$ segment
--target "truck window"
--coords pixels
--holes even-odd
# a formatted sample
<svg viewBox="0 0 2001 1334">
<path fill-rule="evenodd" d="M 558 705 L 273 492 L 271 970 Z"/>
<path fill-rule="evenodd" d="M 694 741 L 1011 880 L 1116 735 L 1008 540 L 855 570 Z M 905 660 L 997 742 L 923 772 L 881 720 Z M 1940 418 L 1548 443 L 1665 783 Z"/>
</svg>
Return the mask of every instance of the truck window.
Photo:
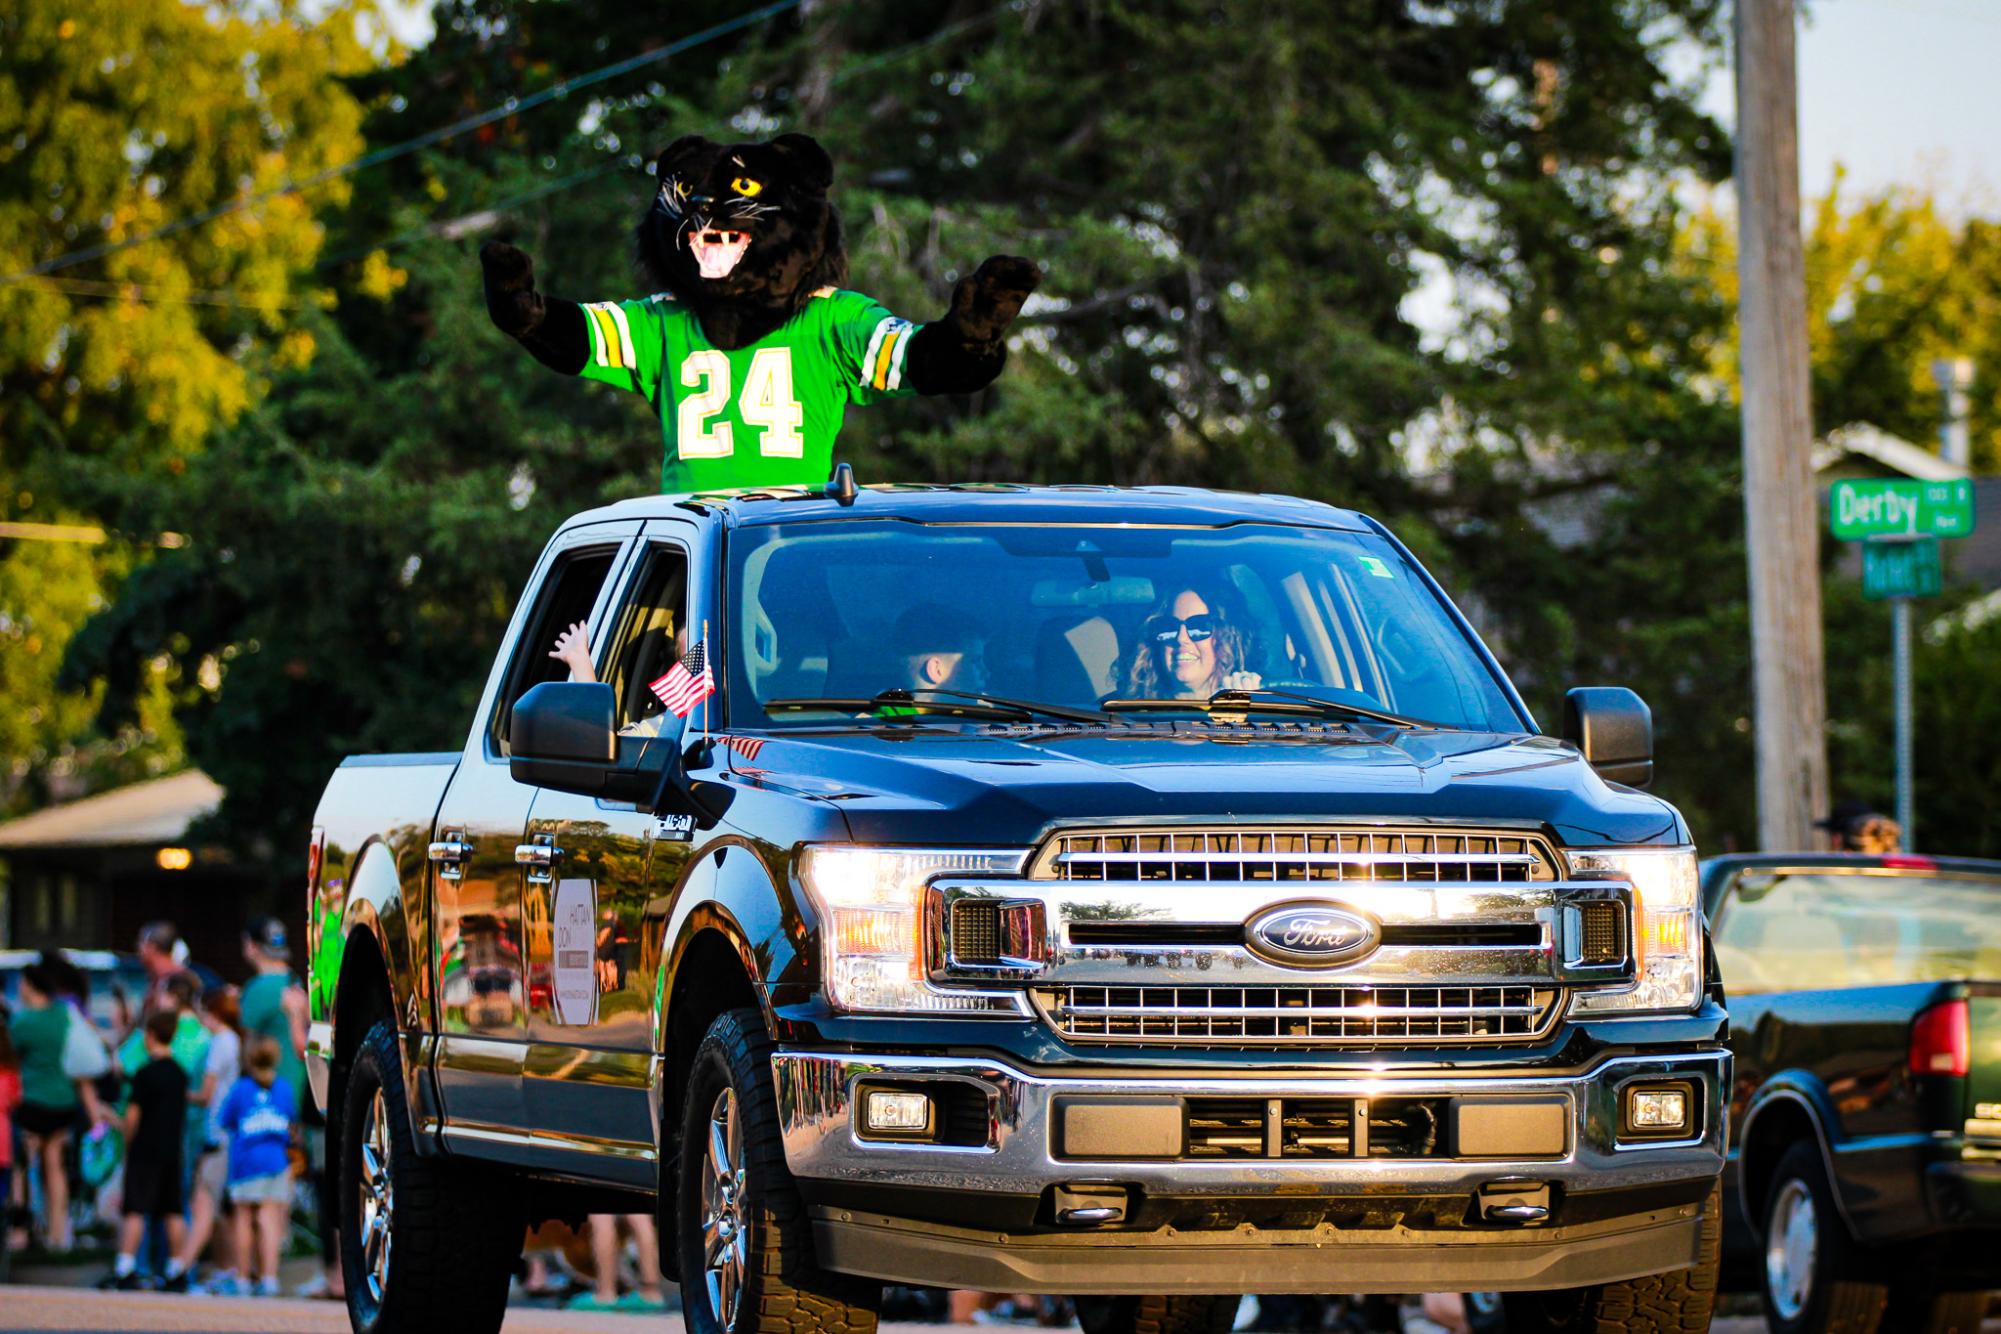
<svg viewBox="0 0 2001 1334">
<path fill-rule="evenodd" d="M 619 549 L 615 544 L 577 549 L 560 555 L 542 584 L 521 638 L 517 643 L 493 722 L 492 743 L 497 755 L 508 756 L 508 733 L 513 703 L 536 684 L 568 679 L 567 668 L 549 655 L 558 634 L 571 623 L 588 620 Z"/>
<path fill-rule="evenodd" d="M 600 656 L 604 679 L 612 686 L 617 704 L 619 727 L 625 728 L 664 711 L 665 705 L 648 689 L 686 650 L 685 612 L 688 562 L 681 548 L 658 543 L 647 551 L 626 603 L 618 610 L 610 640 L 610 656 Z"/>
<path fill-rule="evenodd" d="M 1922 876 L 1834 871 L 1770 872 L 1744 871 L 1721 912 L 1715 935 L 1718 963 L 1728 989 L 1740 994 L 1952 980 L 2001 974 L 2001 882 L 1969 876 Z"/>
</svg>

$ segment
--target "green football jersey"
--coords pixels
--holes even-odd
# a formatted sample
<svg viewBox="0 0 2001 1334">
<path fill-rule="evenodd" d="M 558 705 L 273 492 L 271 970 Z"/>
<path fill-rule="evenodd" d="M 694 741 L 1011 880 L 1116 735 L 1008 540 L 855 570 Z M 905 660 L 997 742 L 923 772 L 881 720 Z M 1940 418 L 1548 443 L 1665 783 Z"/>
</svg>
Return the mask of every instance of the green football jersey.
<svg viewBox="0 0 2001 1334">
<path fill-rule="evenodd" d="M 726 352 L 709 343 L 694 312 L 669 295 L 583 305 L 592 347 L 582 376 L 637 391 L 650 401 L 661 423 L 665 447 L 661 478 L 663 493 L 825 482 L 831 472 L 833 449 L 847 405 L 907 395 L 902 373 L 910 338 L 920 326 L 898 318 L 870 297 L 850 291 L 823 288 L 789 321 L 753 344 Z"/>
</svg>

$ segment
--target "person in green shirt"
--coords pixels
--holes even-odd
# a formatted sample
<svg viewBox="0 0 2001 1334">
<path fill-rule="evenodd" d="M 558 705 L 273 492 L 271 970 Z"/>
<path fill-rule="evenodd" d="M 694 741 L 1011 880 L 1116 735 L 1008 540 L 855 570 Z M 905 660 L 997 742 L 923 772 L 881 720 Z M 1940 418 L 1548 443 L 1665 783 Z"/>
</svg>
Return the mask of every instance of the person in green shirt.
<svg viewBox="0 0 2001 1334">
<path fill-rule="evenodd" d="M 948 313 L 927 325 L 899 318 L 872 298 L 845 288 L 847 265 L 839 215 L 827 198 L 833 163 L 817 141 L 788 133 L 766 143 L 718 145 L 698 135 L 680 138 L 654 161 L 660 186 L 638 230 L 642 263 L 657 292 L 645 298 L 580 304 L 539 293 L 529 256 L 505 242 L 489 242 L 480 252 L 491 320 L 550 368 L 632 390 L 648 398 L 661 422 L 664 447 L 660 489 L 671 493 L 819 483 L 831 473 L 834 446 L 848 406 L 911 394 L 971 393 L 990 385 L 1004 367 L 1006 332 L 1040 279 L 1033 261 L 1011 256 L 992 256 L 956 285 Z"/>
<path fill-rule="evenodd" d="M 291 970 L 288 932 L 276 918 L 264 917 L 252 921 L 244 936 L 244 955 L 255 974 L 241 989 L 241 1025 L 246 1045 L 256 1035 L 272 1037 L 279 1049 L 278 1075 L 302 1102 L 307 1085 L 303 1056 L 307 1023 L 307 1003 L 303 986 Z M 296 1117 L 302 1107 L 290 1108 Z"/>
<path fill-rule="evenodd" d="M 20 1067 L 22 1101 L 13 1115 L 29 1159 L 40 1158 L 46 1215 L 44 1220 L 46 1244 L 51 1251 L 65 1251 L 70 1247 L 69 1187 L 64 1153 L 82 1104 L 74 1082 L 65 1071 L 63 1058 L 72 1015 L 68 1007 L 56 999 L 58 984 L 44 965 L 37 963 L 23 970 L 20 988 L 21 1006 L 8 1025 Z"/>
</svg>

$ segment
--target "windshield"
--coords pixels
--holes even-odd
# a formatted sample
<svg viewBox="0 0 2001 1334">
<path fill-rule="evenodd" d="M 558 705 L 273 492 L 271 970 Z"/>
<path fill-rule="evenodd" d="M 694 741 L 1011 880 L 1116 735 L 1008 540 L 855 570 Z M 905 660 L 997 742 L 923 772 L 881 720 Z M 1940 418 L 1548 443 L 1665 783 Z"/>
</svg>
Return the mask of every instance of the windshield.
<svg viewBox="0 0 2001 1334">
<path fill-rule="evenodd" d="M 1119 699 L 1201 700 L 1228 688 L 1283 690 L 1363 706 L 1452 728 L 1519 732 L 1524 726 L 1494 674 L 1407 557 L 1377 534 L 1250 524 L 1218 529 L 1057 525 L 928 525 L 896 520 L 856 520 L 755 526 L 733 534 L 730 564 L 728 671 L 733 726 L 806 726 L 853 714 L 832 702 L 870 699 L 891 690 L 967 692 L 1076 709 Z"/>
<path fill-rule="evenodd" d="M 1727 988 L 1737 994 L 1974 979 L 2001 979 L 2001 881 L 1970 877 L 1821 871 L 1788 873 L 1745 871 L 1724 906 L 1715 933 L 1717 961 Z"/>
</svg>

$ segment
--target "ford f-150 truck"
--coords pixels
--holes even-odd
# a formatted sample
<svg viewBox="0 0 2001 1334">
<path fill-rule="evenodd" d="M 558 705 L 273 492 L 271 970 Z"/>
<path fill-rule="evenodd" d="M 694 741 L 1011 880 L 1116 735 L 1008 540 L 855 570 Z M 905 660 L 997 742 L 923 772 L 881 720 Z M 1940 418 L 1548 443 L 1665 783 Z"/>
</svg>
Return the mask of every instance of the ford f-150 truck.
<svg viewBox="0 0 2001 1334">
<path fill-rule="evenodd" d="M 644 498 L 581 514 L 562 526 L 533 570 L 460 751 L 350 758 L 334 774 L 312 829 L 310 1078 L 337 1156 L 335 1200 L 352 1321 L 358 1330 L 497 1329 L 526 1220 L 651 1209 L 697 1334 L 870 1330 L 883 1282 L 1073 1295 L 1090 1334 L 1225 1328 L 1238 1293 L 1502 1291 L 1512 1329 L 1706 1329 L 1716 1275 L 1730 1054 L 1685 822 L 1652 795 L 1652 723 L 1637 696 L 1610 686 L 1571 691 L 1562 738 L 1543 735 L 1495 660 L 1427 572 L 1380 523 L 1318 502 L 1173 488 L 855 485 L 844 468 L 828 487 Z M 572 680 L 551 645 L 574 622 L 588 626 L 594 680 Z"/>
</svg>

